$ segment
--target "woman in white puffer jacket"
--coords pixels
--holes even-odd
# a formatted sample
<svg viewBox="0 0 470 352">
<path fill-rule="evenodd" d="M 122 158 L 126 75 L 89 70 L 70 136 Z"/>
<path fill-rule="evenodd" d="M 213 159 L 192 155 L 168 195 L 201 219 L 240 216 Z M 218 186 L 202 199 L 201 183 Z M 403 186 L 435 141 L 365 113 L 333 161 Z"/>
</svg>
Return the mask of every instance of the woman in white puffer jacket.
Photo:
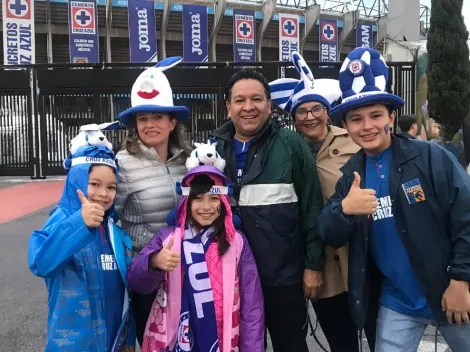
<svg viewBox="0 0 470 352">
<path fill-rule="evenodd" d="M 190 119 L 189 111 L 185 106 L 173 106 L 172 90 L 163 71 L 181 62 L 181 57 L 165 59 L 153 67 L 146 69 L 137 79 L 132 88 L 131 95 L 131 108 L 119 114 L 119 120 L 130 129 L 121 151 L 117 155 L 120 170 L 115 207 L 120 216 L 121 225 L 130 235 L 133 241 L 133 256 L 137 255 L 160 228 L 166 226 L 166 220 L 170 211 L 176 208 L 178 197 L 175 190 L 175 183 L 181 180 L 186 172 L 185 161 L 192 151 L 186 139 L 182 120 Z M 156 294 L 143 295 L 133 292 L 132 299 L 132 306 L 135 317 L 137 338 L 141 346 L 146 323 Z"/>
</svg>

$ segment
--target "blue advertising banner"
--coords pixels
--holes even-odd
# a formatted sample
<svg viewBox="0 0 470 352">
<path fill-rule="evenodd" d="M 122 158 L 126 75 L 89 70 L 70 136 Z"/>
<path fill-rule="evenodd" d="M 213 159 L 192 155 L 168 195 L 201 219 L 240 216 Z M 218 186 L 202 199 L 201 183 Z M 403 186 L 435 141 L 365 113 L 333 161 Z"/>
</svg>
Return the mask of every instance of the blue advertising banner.
<svg viewBox="0 0 470 352">
<path fill-rule="evenodd" d="M 356 27 L 356 47 L 373 47 L 373 30 L 372 25 L 368 24 L 360 24 L 358 23 Z"/>
<path fill-rule="evenodd" d="M 129 38 L 130 52 L 130 62 L 157 62 L 157 48 L 156 25 L 154 2 L 150 0 L 129 0 L 128 13 Z"/>
<path fill-rule="evenodd" d="M 98 24 L 97 7 L 96 0 L 83 0 L 77 1 L 73 0 L 69 0 L 68 6 L 69 14 L 69 39 L 70 61 L 72 63 L 99 63 L 99 47 Z"/>
<path fill-rule="evenodd" d="M 4 65 L 12 65 L 35 64 L 35 39 L 34 4 L 34 0 L 2 0 L 3 43 L 3 47 Z"/>
<path fill-rule="evenodd" d="M 319 62 L 338 62 L 338 31 L 337 20 L 333 19 L 320 19 L 319 22 L 319 43 L 320 47 L 319 54 Z"/>
<path fill-rule="evenodd" d="M 190 5 L 184 4 L 183 7 L 182 19 L 183 31 L 183 56 L 184 62 L 208 62 L 208 24 L 207 7 L 199 5 Z"/>
<path fill-rule="evenodd" d="M 233 33 L 234 62 L 252 62 L 256 61 L 256 52 L 255 13 L 254 11 L 246 10 L 233 9 L 233 19 L 234 29 Z"/>
</svg>

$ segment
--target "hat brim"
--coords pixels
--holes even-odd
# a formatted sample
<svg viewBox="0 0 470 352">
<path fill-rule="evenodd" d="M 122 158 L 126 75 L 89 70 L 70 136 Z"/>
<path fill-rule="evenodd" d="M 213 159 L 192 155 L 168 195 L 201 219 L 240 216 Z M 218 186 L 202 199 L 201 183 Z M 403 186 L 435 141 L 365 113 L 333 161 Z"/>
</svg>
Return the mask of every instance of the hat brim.
<svg viewBox="0 0 470 352">
<path fill-rule="evenodd" d="M 119 114 L 118 119 L 120 122 L 129 127 L 132 127 L 134 124 L 134 117 L 135 113 L 144 112 L 167 113 L 175 116 L 177 120 L 181 121 L 190 119 L 190 113 L 188 108 L 184 106 L 175 106 L 171 107 L 167 106 L 147 105 L 141 105 L 130 108 Z"/>
<path fill-rule="evenodd" d="M 334 107 L 330 110 L 329 115 L 332 118 L 344 118 L 344 114 L 352 110 L 369 105 L 374 104 L 382 104 L 390 106 L 394 109 L 398 109 L 404 106 L 405 102 L 401 97 L 392 94 L 386 93 L 379 93 L 381 94 L 376 94 L 362 97 L 345 102 L 342 103 Z"/>
<path fill-rule="evenodd" d="M 224 186 L 226 186 L 230 183 L 228 178 L 224 175 L 225 174 L 215 167 L 210 165 L 201 165 L 203 166 L 198 166 L 189 170 L 184 176 L 182 182 L 183 185 L 188 186 L 186 180 L 191 176 L 193 176 L 201 174 L 212 175 L 220 178 Z"/>
<path fill-rule="evenodd" d="M 290 111 L 291 115 L 294 115 L 297 108 L 301 105 L 308 102 L 318 102 L 324 105 L 327 109 L 327 111 L 330 111 L 331 107 L 329 102 L 322 96 L 318 94 L 308 94 L 298 99 L 293 106 Z"/>
</svg>

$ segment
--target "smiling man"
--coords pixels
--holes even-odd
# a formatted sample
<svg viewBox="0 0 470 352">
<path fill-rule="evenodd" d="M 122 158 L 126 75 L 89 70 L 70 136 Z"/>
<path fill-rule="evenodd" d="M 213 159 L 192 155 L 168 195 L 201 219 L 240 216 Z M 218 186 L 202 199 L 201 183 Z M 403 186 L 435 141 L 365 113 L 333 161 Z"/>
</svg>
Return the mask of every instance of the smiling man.
<svg viewBox="0 0 470 352">
<path fill-rule="evenodd" d="M 399 97 L 386 92 L 388 68 L 379 52 L 369 48 L 358 48 L 349 54 L 340 71 L 340 85 L 342 92 L 342 102 L 330 111 L 331 116 L 341 117 L 350 137 L 362 148 L 341 170 L 343 174 L 336 186 L 336 191 L 323 210 L 319 220 L 319 232 L 329 245 L 340 248 L 349 242 L 349 302 L 352 315 L 358 329 L 362 329 L 367 312 L 378 307 L 376 352 L 411 352 L 417 350 L 421 337 L 427 325 L 436 325 L 454 352 L 470 351 L 470 288 L 470 178 L 452 155 L 436 144 L 392 135 L 391 130 L 396 117 L 395 110 L 403 107 L 404 101 Z"/>
<path fill-rule="evenodd" d="M 325 262 L 323 241 L 317 236 L 316 220 L 322 205 L 322 196 L 314 159 L 307 145 L 300 135 L 277 124 L 271 117 L 271 103 L 270 88 L 265 78 L 258 71 L 242 70 L 233 75 L 228 85 L 226 106 L 231 120 L 213 133 L 217 143 L 217 150 L 227 162 L 225 172 L 234 182 L 234 212 L 241 217 L 243 229 L 254 253 L 261 279 L 264 294 L 266 322 L 275 352 L 307 352 L 308 348 L 305 340 L 307 329 L 307 312 L 306 299 L 316 297 L 322 283 L 321 273 Z"/>
</svg>

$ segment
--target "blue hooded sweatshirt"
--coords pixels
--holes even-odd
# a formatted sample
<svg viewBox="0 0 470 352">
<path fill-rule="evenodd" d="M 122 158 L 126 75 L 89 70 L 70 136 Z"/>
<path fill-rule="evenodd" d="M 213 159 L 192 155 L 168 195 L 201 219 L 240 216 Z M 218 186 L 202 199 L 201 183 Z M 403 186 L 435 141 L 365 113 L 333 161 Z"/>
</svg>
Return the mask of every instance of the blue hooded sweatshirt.
<svg viewBox="0 0 470 352">
<path fill-rule="evenodd" d="M 130 252 L 132 245 L 130 237 L 116 224 L 114 206 L 107 210 L 102 226 L 88 229 L 81 215 L 81 203 L 76 190 L 80 190 L 87 196 L 89 168 L 93 165 L 114 165 L 117 174 L 117 161 L 112 151 L 104 147 L 86 146 L 81 148 L 71 157 L 66 160 L 70 167 L 61 199 L 41 230 L 33 232 L 29 241 L 28 256 L 28 265 L 33 274 L 45 279 L 49 297 L 48 334 L 46 352 L 86 351 L 91 352 L 121 352 L 127 346 L 135 346 L 135 328 L 130 306 L 130 290 L 126 279 L 127 265 L 131 262 Z M 114 254 L 113 266 L 118 268 L 122 281 L 118 280 L 121 284 L 113 287 L 122 287 L 124 292 L 116 294 L 122 297 L 123 306 L 118 311 L 122 318 L 119 324 L 109 320 L 106 304 L 107 291 L 105 283 L 109 284 L 102 269 L 107 266 L 102 261 L 102 253 Z M 110 327 L 118 332 L 107 333 Z"/>
</svg>

